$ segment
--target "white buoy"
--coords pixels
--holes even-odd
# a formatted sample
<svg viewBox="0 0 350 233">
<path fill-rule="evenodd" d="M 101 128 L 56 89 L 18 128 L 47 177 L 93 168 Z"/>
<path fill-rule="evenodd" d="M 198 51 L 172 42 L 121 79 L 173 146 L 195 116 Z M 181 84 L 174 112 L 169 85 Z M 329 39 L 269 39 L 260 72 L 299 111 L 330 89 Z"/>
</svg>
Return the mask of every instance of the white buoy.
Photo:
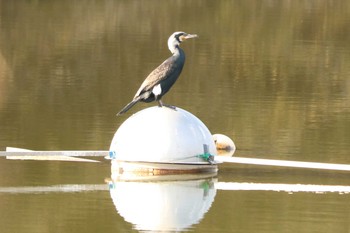
<svg viewBox="0 0 350 233">
<path fill-rule="evenodd" d="M 118 129 L 113 138 L 110 148 L 111 153 L 115 154 L 115 161 L 119 162 L 113 166 L 117 169 L 130 170 L 134 170 L 134 167 L 141 167 L 146 170 L 179 170 L 213 169 L 217 169 L 216 165 L 212 163 L 212 159 L 217 153 L 214 141 L 210 132 L 206 126 L 196 117 L 192 114 L 180 108 L 173 109 L 166 107 L 152 107 L 142 110 L 128 118 Z"/>
</svg>

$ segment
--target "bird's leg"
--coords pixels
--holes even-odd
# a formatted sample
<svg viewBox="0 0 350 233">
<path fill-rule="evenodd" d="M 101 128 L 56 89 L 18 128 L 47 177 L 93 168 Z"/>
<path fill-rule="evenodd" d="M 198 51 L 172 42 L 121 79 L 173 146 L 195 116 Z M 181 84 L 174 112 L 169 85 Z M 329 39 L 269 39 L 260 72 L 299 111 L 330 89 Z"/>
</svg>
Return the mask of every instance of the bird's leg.
<svg viewBox="0 0 350 233">
<path fill-rule="evenodd" d="M 159 107 L 163 107 L 163 104 L 161 100 L 158 100 L 158 105 Z"/>
</svg>

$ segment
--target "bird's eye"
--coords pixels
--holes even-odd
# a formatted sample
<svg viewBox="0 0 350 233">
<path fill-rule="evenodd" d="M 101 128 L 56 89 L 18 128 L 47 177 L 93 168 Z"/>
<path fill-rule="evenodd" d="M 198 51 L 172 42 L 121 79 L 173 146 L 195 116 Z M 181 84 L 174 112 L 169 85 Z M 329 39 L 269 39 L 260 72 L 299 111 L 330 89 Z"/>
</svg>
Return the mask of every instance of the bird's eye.
<svg viewBox="0 0 350 233">
<path fill-rule="evenodd" d="M 180 34 L 179 37 L 179 41 L 181 42 L 185 40 L 186 40 L 185 34 Z"/>
<path fill-rule="evenodd" d="M 185 33 L 180 33 L 176 35 L 175 36 L 176 40 L 179 42 L 181 42 L 185 40 Z"/>
</svg>

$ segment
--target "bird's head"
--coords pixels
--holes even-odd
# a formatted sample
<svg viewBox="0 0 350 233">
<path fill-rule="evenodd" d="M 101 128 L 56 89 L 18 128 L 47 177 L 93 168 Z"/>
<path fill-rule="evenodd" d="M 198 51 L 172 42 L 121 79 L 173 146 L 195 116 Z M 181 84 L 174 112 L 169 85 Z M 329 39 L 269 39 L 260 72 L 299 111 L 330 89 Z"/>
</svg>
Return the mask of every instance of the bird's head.
<svg viewBox="0 0 350 233">
<path fill-rule="evenodd" d="M 195 34 L 190 34 L 183 32 L 175 32 L 169 37 L 168 42 L 168 47 L 171 52 L 174 53 L 176 46 L 179 46 L 181 42 L 182 42 L 186 40 L 192 38 L 194 38 L 199 37 Z"/>
</svg>

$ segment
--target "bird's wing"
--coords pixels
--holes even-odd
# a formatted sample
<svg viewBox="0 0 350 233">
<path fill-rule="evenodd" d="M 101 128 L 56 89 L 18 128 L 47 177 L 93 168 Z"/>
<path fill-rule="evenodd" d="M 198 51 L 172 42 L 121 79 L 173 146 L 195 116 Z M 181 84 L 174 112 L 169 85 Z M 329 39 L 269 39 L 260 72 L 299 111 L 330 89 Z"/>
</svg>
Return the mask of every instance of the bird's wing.
<svg viewBox="0 0 350 233">
<path fill-rule="evenodd" d="M 169 77 L 173 76 L 173 74 L 177 72 L 180 73 L 182 69 L 183 65 L 183 63 L 179 63 L 175 62 L 175 61 L 174 56 L 170 57 L 166 60 L 149 74 L 148 76 L 141 85 L 134 98 L 135 98 L 141 94 L 148 91 L 152 91 L 153 87 L 158 84 L 162 81 Z"/>
</svg>

